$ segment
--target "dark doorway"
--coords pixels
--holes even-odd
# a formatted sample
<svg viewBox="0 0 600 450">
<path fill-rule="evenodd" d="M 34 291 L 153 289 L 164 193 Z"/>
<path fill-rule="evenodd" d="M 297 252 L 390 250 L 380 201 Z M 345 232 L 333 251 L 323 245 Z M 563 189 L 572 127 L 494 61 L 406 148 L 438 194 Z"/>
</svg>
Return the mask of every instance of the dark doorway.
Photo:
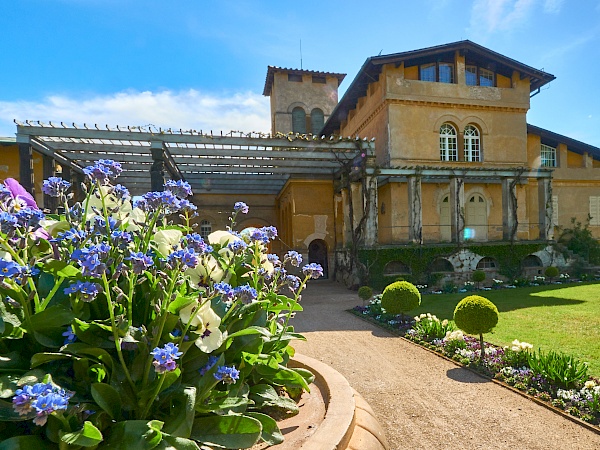
<svg viewBox="0 0 600 450">
<path fill-rule="evenodd" d="M 317 239 L 312 241 L 309 245 L 308 252 L 308 257 L 309 263 L 316 263 L 321 265 L 323 269 L 323 278 L 328 278 L 328 264 L 327 245 L 325 241 L 320 239 Z"/>
</svg>

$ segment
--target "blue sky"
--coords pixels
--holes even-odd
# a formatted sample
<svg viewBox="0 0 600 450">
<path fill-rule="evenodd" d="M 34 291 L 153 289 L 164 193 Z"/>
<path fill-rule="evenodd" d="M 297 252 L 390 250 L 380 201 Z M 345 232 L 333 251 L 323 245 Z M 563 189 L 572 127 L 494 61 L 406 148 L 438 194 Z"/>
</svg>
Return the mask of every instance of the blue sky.
<svg viewBox="0 0 600 450">
<path fill-rule="evenodd" d="M 600 112 L 598 76 L 600 69 L 600 0 L 457 0 L 303 1 L 295 8 L 288 1 L 212 0 L 5 0 L 0 3 L 0 25 L 3 35 L 0 41 L 0 136 L 14 136 L 13 119 L 117 125 L 153 125 L 167 128 L 212 130 L 269 131 L 269 100 L 262 95 L 267 66 L 300 67 L 300 39 L 302 43 L 303 68 L 349 74 L 340 88 L 340 97 L 367 57 L 416 49 L 467 39 L 558 77 L 533 98 L 527 122 L 600 147 Z"/>
</svg>

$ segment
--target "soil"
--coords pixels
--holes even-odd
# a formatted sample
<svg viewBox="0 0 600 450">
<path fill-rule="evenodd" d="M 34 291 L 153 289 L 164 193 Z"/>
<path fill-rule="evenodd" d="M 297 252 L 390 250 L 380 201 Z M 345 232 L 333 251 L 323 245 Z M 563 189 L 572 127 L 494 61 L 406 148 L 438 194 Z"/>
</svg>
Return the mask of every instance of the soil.
<svg viewBox="0 0 600 450">
<path fill-rule="evenodd" d="M 301 305 L 305 308 L 291 322 L 308 340 L 293 343 L 297 351 L 327 364 L 339 371 L 373 408 L 386 433 L 391 449 L 537 449 L 580 449 L 585 450 L 600 449 L 600 435 L 593 432 L 517 394 L 389 333 L 350 314 L 346 310 L 362 303 L 357 294 L 336 283 L 317 279 L 310 284 L 303 294 Z"/>
</svg>

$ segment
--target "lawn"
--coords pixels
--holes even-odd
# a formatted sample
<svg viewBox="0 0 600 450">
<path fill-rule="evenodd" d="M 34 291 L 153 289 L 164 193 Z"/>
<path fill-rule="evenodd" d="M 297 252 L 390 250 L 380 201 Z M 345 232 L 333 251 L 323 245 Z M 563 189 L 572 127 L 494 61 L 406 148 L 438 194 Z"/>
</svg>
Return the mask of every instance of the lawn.
<svg viewBox="0 0 600 450">
<path fill-rule="evenodd" d="M 535 349 L 555 350 L 570 354 L 589 363 L 590 374 L 600 378 L 600 284 L 552 285 L 476 292 L 492 301 L 497 307 L 500 313 L 499 322 L 493 333 L 484 336 L 486 341 L 499 345 L 508 345 L 515 339 L 533 344 Z M 421 307 L 411 312 L 412 316 L 428 311 L 442 319 L 452 319 L 455 306 L 461 299 L 470 294 L 443 294 L 441 295 L 423 295 Z"/>
</svg>

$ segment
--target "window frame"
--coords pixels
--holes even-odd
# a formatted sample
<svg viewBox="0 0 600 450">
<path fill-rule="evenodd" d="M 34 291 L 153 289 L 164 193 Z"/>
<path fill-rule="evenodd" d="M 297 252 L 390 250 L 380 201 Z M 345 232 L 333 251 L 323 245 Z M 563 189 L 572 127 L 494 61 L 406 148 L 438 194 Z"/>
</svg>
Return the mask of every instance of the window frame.
<svg viewBox="0 0 600 450">
<path fill-rule="evenodd" d="M 445 123 L 440 126 L 439 137 L 440 161 L 449 162 L 454 162 L 458 161 L 458 135 L 456 127 L 449 123 Z M 449 129 L 453 130 L 453 134 L 445 133 L 443 132 Z"/>
<path fill-rule="evenodd" d="M 465 64 L 465 84 L 468 86 L 496 87 L 497 79 L 496 72 L 473 64 Z M 485 79 L 491 80 L 491 84 L 482 84 L 480 80 Z M 474 74 L 474 82 L 469 83 L 469 74 Z M 491 75 L 491 79 L 483 77 L 486 73 Z"/>
<path fill-rule="evenodd" d="M 479 129 L 475 126 L 469 123 L 465 128 L 463 132 L 463 157 L 464 161 L 469 162 L 482 162 L 481 141 L 481 134 Z M 467 134 L 468 130 L 473 130 L 475 134 Z"/>
<path fill-rule="evenodd" d="M 547 144 L 541 143 L 540 148 L 540 161 L 541 167 L 558 167 L 557 160 L 557 151 L 556 147 L 553 147 Z"/>
<path fill-rule="evenodd" d="M 306 121 L 307 115 L 305 110 L 301 106 L 297 106 L 292 109 L 291 117 L 292 115 L 292 132 L 300 134 L 307 134 L 307 126 Z M 295 126 L 298 124 L 300 125 L 300 130 Z M 299 117 L 299 113 L 300 111 L 303 117 Z M 294 116 L 298 116 L 296 120 Z"/>
<path fill-rule="evenodd" d="M 204 240 L 207 241 L 208 237 L 212 232 L 212 224 L 209 220 L 205 219 L 200 222 L 199 231 L 199 233 Z M 208 226 L 208 230 L 206 230 L 205 226 Z"/>
<path fill-rule="evenodd" d="M 437 82 L 447 84 L 456 84 L 456 66 L 454 62 L 443 61 L 433 62 L 434 63 L 420 64 L 419 67 L 419 80 L 427 82 Z M 450 70 L 450 81 L 442 80 L 441 70 L 439 69 L 442 67 L 448 67 Z M 426 77 L 423 76 L 425 69 L 433 69 L 434 71 Z"/>
</svg>

